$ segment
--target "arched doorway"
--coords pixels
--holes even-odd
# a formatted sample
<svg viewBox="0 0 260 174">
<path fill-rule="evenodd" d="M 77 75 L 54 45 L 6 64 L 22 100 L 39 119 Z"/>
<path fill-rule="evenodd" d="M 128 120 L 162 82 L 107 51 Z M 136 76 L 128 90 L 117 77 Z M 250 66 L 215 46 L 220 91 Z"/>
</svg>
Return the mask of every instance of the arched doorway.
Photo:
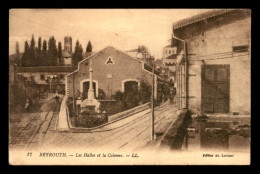
<svg viewBox="0 0 260 174">
<path fill-rule="evenodd" d="M 122 91 L 126 93 L 133 92 L 138 92 L 139 85 L 139 81 L 138 81 L 134 79 L 127 79 L 129 80 L 124 80 L 122 83 Z"/>
<path fill-rule="evenodd" d="M 82 95 L 83 99 L 86 99 L 88 96 L 89 85 L 89 81 L 86 81 L 82 83 L 83 87 Z M 94 95 L 96 99 L 97 98 L 96 89 L 96 82 L 93 82 Z"/>
</svg>

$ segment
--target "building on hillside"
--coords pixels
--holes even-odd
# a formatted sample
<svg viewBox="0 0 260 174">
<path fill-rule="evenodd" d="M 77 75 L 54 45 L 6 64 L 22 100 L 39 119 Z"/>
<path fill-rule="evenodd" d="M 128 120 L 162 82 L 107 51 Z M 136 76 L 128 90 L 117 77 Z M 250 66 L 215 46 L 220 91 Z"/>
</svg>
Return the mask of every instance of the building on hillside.
<svg viewBox="0 0 260 174">
<path fill-rule="evenodd" d="M 173 30 L 172 47 L 177 47 L 180 51 L 177 56 L 177 68 L 176 72 L 177 82 L 177 103 L 179 108 L 185 108 L 189 109 L 194 113 L 229 113 L 250 114 L 250 102 L 251 94 L 250 77 L 251 47 L 251 11 L 246 9 L 222 9 L 220 10 L 213 10 L 178 22 L 173 25 Z"/>
<path fill-rule="evenodd" d="M 24 81 L 34 82 L 39 88 L 40 90 L 40 87 L 42 91 L 49 90 L 52 92 L 60 91 L 64 91 L 65 89 L 65 75 L 74 71 L 75 69 L 74 67 L 58 66 L 40 66 L 38 67 L 16 67 L 16 75 L 24 78 L 26 80 Z"/>
<path fill-rule="evenodd" d="M 151 56 L 149 52 L 144 50 L 136 49 L 132 49 L 134 50 L 125 51 L 125 53 L 132 57 L 144 62 L 146 64 L 149 66 L 152 66 L 154 61 L 155 60 L 153 56 Z"/>
<path fill-rule="evenodd" d="M 169 46 L 165 46 L 163 49 L 162 59 L 164 60 L 165 58 L 173 54 L 177 54 L 177 47 L 175 46 L 176 47 L 172 47 L 172 45 L 167 45 Z"/>
<path fill-rule="evenodd" d="M 139 53 L 138 49 L 132 49 L 134 50 L 125 51 L 125 53 L 132 57 L 137 58 L 142 58 L 142 54 L 140 53 Z"/>
<path fill-rule="evenodd" d="M 109 46 L 83 60 L 78 63 L 78 69 L 71 73 L 66 76 L 66 97 L 79 97 L 74 95 L 79 92 L 82 98 L 86 100 L 89 86 L 89 61 L 92 60 L 93 76 L 93 86 L 94 90 L 95 98 L 99 99 L 100 92 L 102 91 L 104 96 L 106 100 L 113 100 L 113 97 L 117 91 L 125 92 L 127 90 L 132 90 L 132 88 L 140 88 L 141 81 L 143 81 L 151 85 L 152 85 L 152 79 L 153 73 L 151 73 L 151 69 L 147 70 L 143 62 L 135 58 L 130 56 L 124 52 L 122 52 L 110 46 Z M 157 80 L 158 76 L 155 74 L 155 84 L 157 84 Z M 157 91 L 157 85 L 155 85 L 155 91 Z M 155 97 L 156 99 L 157 92 L 155 92 Z"/>
<path fill-rule="evenodd" d="M 168 45 L 169 46 L 165 46 L 163 49 L 162 61 L 165 68 L 166 69 L 167 69 L 168 74 L 171 80 L 172 79 L 174 82 L 175 76 L 176 67 L 177 51 L 178 51 L 176 46 Z"/>
<path fill-rule="evenodd" d="M 72 43 L 72 38 L 68 36 L 64 37 L 64 49 L 62 51 L 62 60 L 60 63 L 58 58 L 58 65 L 61 66 L 73 66 L 73 60 Z M 96 52 L 82 52 L 82 55 L 83 59 L 84 59 L 94 54 Z"/>
<path fill-rule="evenodd" d="M 69 53 L 67 50 L 63 50 L 62 53 L 62 64 L 60 65 L 65 66 L 73 66 L 72 57 L 72 53 Z"/>
<path fill-rule="evenodd" d="M 164 66 L 170 70 L 171 72 L 175 72 L 176 70 L 176 64 L 177 54 L 173 54 L 163 59 L 164 65 Z"/>
</svg>

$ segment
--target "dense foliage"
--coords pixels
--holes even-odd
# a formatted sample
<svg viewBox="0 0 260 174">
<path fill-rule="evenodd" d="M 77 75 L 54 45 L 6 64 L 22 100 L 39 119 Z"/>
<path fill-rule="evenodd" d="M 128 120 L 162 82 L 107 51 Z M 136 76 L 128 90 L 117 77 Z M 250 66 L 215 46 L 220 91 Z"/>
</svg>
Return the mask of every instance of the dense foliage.
<svg viewBox="0 0 260 174">
<path fill-rule="evenodd" d="M 43 40 L 43 42 L 40 36 L 38 39 L 38 44 L 36 48 L 36 43 L 34 37 L 34 35 L 32 35 L 32 40 L 31 38 L 30 45 L 28 41 L 25 41 L 24 48 L 24 53 L 20 61 L 19 60 L 19 46 L 17 42 L 16 46 L 15 63 L 19 66 L 29 67 L 36 66 L 56 66 L 61 65 L 63 64 L 62 53 L 62 46 L 61 42 L 58 42 L 58 47 L 56 44 L 56 40 L 53 36 L 48 39 L 50 40 Z M 83 60 L 83 49 L 81 45 L 78 40 L 77 40 L 74 53 L 72 56 L 74 66 L 77 66 L 79 61 Z M 92 52 L 92 46 L 90 41 L 89 40 L 86 50 L 88 52 Z"/>
</svg>

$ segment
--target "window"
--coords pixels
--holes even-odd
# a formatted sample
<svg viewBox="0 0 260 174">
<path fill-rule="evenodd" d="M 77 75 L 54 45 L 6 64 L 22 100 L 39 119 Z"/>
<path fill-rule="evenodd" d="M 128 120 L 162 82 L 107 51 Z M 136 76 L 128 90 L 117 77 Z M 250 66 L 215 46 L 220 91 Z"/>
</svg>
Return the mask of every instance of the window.
<svg viewBox="0 0 260 174">
<path fill-rule="evenodd" d="M 112 64 L 114 64 L 114 62 L 111 57 L 108 57 L 107 61 L 106 62 L 107 65 Z"/>
<path fill-rule="evenodd" d="M 214 81 L 214 77 L 215 73 L 214 75 L 214 69 L 212 68 L 206 68 L 205 75 L 206 76 L 206 80 L 213 81 Z"/>
<path fill-rule="evenodd" d="M 217 79 L 219 81 L 225 81 L 227 79 L 227 75 L 226 68 L 218 68 L 217 72 L 218 70 Z"/>
<path fill-rule="evenodd" d="M 41 74 L 40 77 L 41 80 L 45 80 L 45 78 L 44 74 Z"/>
<path fill-rule="evenodd" d="M 248 52 L 249 46 L 247 45 L 243 45 L 239 46 L 233 46 L 233 52 Z"/>
<path fill-rule="evenodd" d="M 171 54 L 171 50 L 169 50 L 169 54 Z"/>
</svg>

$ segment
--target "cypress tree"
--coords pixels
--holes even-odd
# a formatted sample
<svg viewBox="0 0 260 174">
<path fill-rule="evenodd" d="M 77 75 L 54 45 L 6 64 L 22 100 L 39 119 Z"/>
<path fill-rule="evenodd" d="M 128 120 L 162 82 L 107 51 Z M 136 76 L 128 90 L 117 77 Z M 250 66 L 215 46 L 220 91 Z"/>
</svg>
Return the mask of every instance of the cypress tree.
<svg viewBox="0 0 260 174">
<path fill-rule="evenodd" d="M 86 52 L 89 53 L 87 52 L 92 52 L 92 47 L 93 49 L 91 42 L 89 40 L 86 48 Z"/>
<path fill-rule="evenodd" d="M 35 44 L 34 35 L 32 35 L 32 38 L 30 44 L 29 53 L 29 57 L 30 61 L 29 66 L 36 66 L 37 65 L 36 54 Z"/>
<path fill-rule="evenodd" d="M 57 52 L 57 50 L 56 41 L 53 35 L 49 40 L 48 46 L 49 50 L 48 49 L 49 58 L 49 62 L 50 66 L 56 66 L 57 62 L 57 55 L 58 57 Z"/>
<path fill-rule="evenodd" d="M 75 52 L 73 56 L 73 62 L 74 66 L 77 66 L 79 61 L 81 61 L 83 58 L 83 54 L 82 56 L 83 50 L 83 49 L 81 45 L 78 40 L 76 41 Z"/>
<path fill-rule="evenodd" d="M 15 56 L 14 63 L 16 63 L 19 67 L 20 63 L 20 58 L 19 45 L 17 41 L 16 43 L 15 52 Z"/>
<path fill-rule="evenodd" d="M 49 62 L 49 61 L 47 53 L 47 42 L 45 39 L 43 42 L 42 54 L 42 58 L 41 65 L 45 66 L 43 65 L 50 65 L 48 64 Z"/>
<path fill-rule="evenodd" d="M 43 62 L 42 64 L 43 59 L 42 61 L 42 55 L 41 48 L 42 50 L 41 46 L 42 47 L 41 37 L 39 37 L 38 40 L 38 46 L 36 52 L 36 57 L 38 64 L 38 66 L 42 66 Z"/>
<path fill-rule="evenodd" d="M 62 63 L 62 45 L 60 41 L 58 44 L 58 57 L 59 63 Z"/>
<path fill-rule="evenodd" d="M 24 48 L 24 53 L 21 59 L 21 66 L 29 66 L 29 46 L 28 41 L 25 41 Z"/>
</svg>

